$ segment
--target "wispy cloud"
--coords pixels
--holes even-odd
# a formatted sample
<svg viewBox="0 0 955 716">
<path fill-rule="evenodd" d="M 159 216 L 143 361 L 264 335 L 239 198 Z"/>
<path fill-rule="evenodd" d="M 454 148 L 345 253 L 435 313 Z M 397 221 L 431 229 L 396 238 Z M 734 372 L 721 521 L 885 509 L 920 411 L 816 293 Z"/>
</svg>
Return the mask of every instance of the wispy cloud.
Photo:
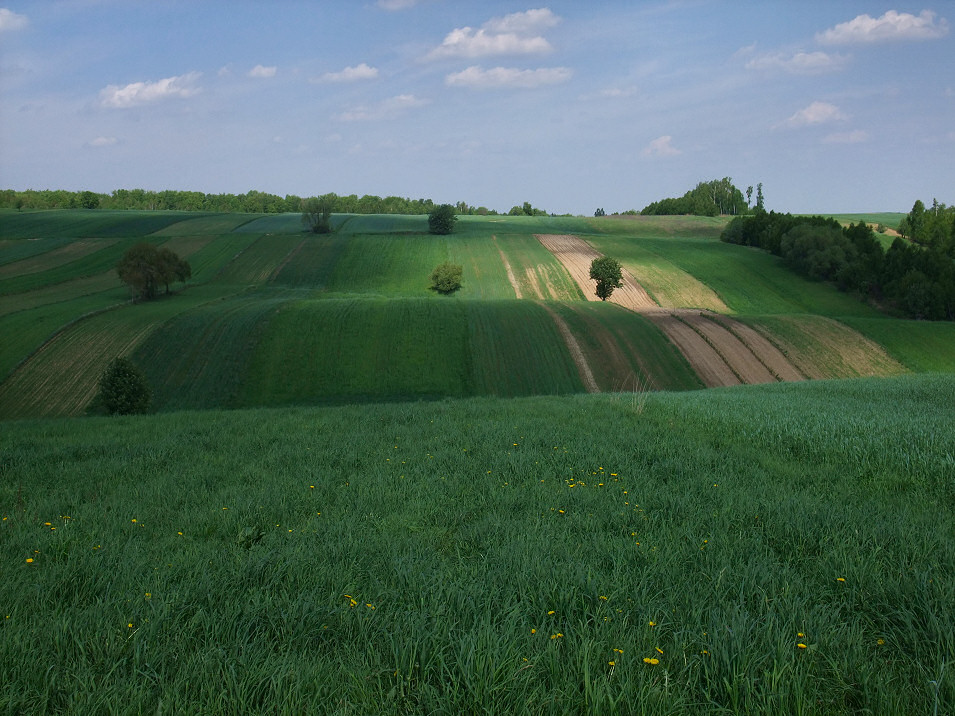
<svg viewBox="0 0 955 716">
<path fill-rule="evenodd" d="M 419 0 L 378 0 L 376 4 L 379 7 L 385 10 L 392 11 L 396 11 L 406 9 L 413 7 L 419 3 Z"/>
<path fill-rule="evenodd" d="M 345 122 L 352 122 L 391 119 L 409 110 L 425 106 L 431 103 L 427 99 L 419 98 L 412 94 L 403 94 L 385 100 L 373 106 L 363 106 L 354 108 L 338 115 L 339 120 Z"/>
<path fill-rule="evenodd" d="M 572 75 L 572 71 L 568 68 L 562 67 L 534 69 L 524 69 L 497 67 L 486 70 L 479 66 L 471 66 L 460 72 L 449 74 L 446 78 L 446 84 L 450 86 L 482 88 L 531 88 L 547 85 L 559 84 L 568 80 Z"/>
<path fill-rule="evenodd" d="M 86 142 L 85 146 L 93 148 L 101 148 L 116 145 L 119 140 L 115 137 L 109 137 L 101 136 Z"/>
<path fill-rule="evenodd" d="M 326 73 L 313 81 L 322 82 L 350 82 L 375 79 L 379 76 L 379 70 L 364 63 L 353 67 L 349 66 L 338 72 L 332 72 Z"/>
<path fill-rule="evenodd" d="M 683 152 L 672 145 L 672 135 L 663 135 L 653 140 L 642 150 L 642 156 L 653 157 L 666 157 L 679 155 Z"/>
<path fill-rule="evenodd" d="M 849 117 L 836 106 L 827 102 L 816 101 L 795 113 L 783 123 L 783 127 L 795 128 L 813 125 L 825 124 L 836 121 L 844 121 Z"/>
<path fill-rule="evenodd" d="M 918 16 L 891 10 L 876 19 L 866 14 L 860 15 L 850 21 L 840 24 L 816 35 L 816 40 L 823 44 L 845 44 L 868 43 L 897 40 L 927 40 L 941 38 L 948 33 L 948 24 L 946 19 L 940 17 L 937 24 L 935 12 L 924 9 Z"/>
<path fill-rule="evenodd" d="M 793 74 L 810 75 L 820 74 L 837 71 L 844 68 L 849 58 L 844 55 L 827 53 L 819 51 L 809 53 L 800 51 L 790 55 L 780 52 L 761 55 L 749 60 L 745 65 L 745 69 L 760 71 L 781 71 Z"/>
<path fill-rule="evenodd" d="M 428 59 L 439 59 L 460 57 L 471 58 L 502 55 L 541 54 L 553 51 L 550 42 L 538 33 L 559 23 L 561 19 L 546 8 L 511 14 L 490 20 L 477 30 L 467 27 L 454 29 L 447 35 L 441 45 L 433 49 L 428 55 Z"/>
<path fill-rule="evenodd" d="M 110 85 L 100 91 L 100 100 L 103 107 L 116 108 L 126 108 L 141 105 L 172 98 L 187 98 L 198 94 L 201 90 L 195 84 L 202 75 L 198 72 L 191 72 L 184 75 L 167 78 L 152 82 L 148 81 L 132 83 L 122 87 L 115 85 Z"/>
<path fill-rule="evenodd" d="M 28 17 L 24 15 L 16 13 L 6 8 L 0 8 L 0 32 L 21 30 L 26 27 L 29 23 Z"/>
<path fill-rule="evenodd" d="M 834 133 L 828 135 L 822 140 L 826 143 L 843 144 L 853 144 L 866 142 L 869 138 L 869 134 L 863 130 L 852 130 L 854 131 Z"/>
<path fill-rule="evenodd" d="M 271 78 L 275 76 L 277 72 L 277 66 L 264 66 L 260 64 L 252 68 L 247 74 L 248 77 L 255 78 Z"/>
</svg>

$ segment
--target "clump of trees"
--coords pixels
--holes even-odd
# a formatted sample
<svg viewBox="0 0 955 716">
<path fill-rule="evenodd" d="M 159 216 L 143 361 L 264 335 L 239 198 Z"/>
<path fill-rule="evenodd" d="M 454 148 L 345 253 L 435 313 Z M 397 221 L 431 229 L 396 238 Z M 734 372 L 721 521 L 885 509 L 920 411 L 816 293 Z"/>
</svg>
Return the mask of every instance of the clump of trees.
<svg viewBox="0 0 955 716">
<path fill-rule="evenodd" d="M 191 278 L 191 265 L 168 248 L 158 248 L 146 242 L 140 242 L 126 251 L 120 260 L 116 269 L 120 279 L 130 287 L 133 300 L 147 300 L 157 297 L 160 286 L 164 286 L 167 294 L 170 290 L 170 284 L 176 280 L 184 282 Z"/>
<path fill-rule="evenodd" d="M 832 218 L 797 216 L 758 211 L 752 216 L 735 218 L 723 231 L 721 238 L 725 242 L 761 248 L 781 257 L 790 268 L 812 280 L 833 282 L 840 290 L 857 293 L 863 298 L 888 307 L 907 317 L 934 320 L 955 320 L 955 211 L 935 202 L 931 212 L 926 211 L 923 203 L 918 200 L 899 228 L 907 232 L 908 238 L 896 238 L 888 250 L 883 250 L 872 229 L 863 221 L 844 227 Z M 914 241 L 913 231 L 922 240 Z"/>
<path fill-rule="evenodd" d="M 678 198 L 666 198 L 647 205 L 640 213 L 644 215 L 697 215 L 701 216 L 738 215 L 749 213 L 749 199 L 744 197 L 742 192 L 733 184 L 731 178 L 726 178 L 698 183 L 696 187 Z M 762 185 L 760 183 L 757 204 L 762 207 Z M 751 198 L 752 186 L 747 189 L 747 195 Z"/>
<path fill-rule="evenodd" d="M 590 277 L 596 281 L 595 294 L 604 302 L 610 297 L 615 289 L 622 287 L 622 267 L 618 261 L 610 257 L 605 256 L 593 259 L 590 268 Z"/>
<path fill-rule="evenodd" d="M 448 262 L 444 262 L 436 267 L 432 272 L 430 276 L 431 288 L 436 291 L 443 294 L 448 294 L 452 293 L 460 288 L 463 272 L 463 267 L 459 265 Z"/>
<path fill-rule="evenodd" d="M 311 233 L 322 234 L 326 234 L 332 232 L 331 221 L 331 214 L 332 214 L 330 202 L 317 198 L 309 198 L 303 202 L 302 222 Z"/>
<path fill-rule="evenodd" d="M 110 415 L 123 415 L 147 412 L 151 398 L 151 391 L 145 376 L 133 362 L 124 357 L 117 357 L 109 365 L 101 376 L 99 384 L 99 393 L 96 400 L 97 406 Z"/>
<path fill-rule="evenodd" d="M 452 233 L 457 219 L 454 206 L 447 204 L 443 204 L 434 208 L 429 214 L 429 231 L 432 234 L 445 235 Z"/>
</svg>

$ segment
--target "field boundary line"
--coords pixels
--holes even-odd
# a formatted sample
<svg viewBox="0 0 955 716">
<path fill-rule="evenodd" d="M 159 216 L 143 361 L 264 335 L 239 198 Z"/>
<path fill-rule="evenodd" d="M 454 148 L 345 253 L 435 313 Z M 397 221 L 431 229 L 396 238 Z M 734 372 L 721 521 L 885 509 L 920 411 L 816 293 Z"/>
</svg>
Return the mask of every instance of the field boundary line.
<svg viewBox="0 0 955 716">
<path fill-rule="evenodd" d="M 494 242 L 504 266 L 506 273 L 508 279 L 515 292 L 517 300 L 523 298 L 521 290 L 511 266 L 499 244 L 498 244 L 496 235 L 492 235 L 492 239 Z"/>
<path fill-rule="evenodd" d="M 734 326 L 735 321 L 727 320 L 725 316 L 708 312 L 704 312 L 700 315 L 705 319 L 709 320 L 725 329 L 742 343 L 752 354 L 756 360 L 764 366 L 770 374 L 774 376 L 778 382 L 786 382 L 786 379 L 782 378 L 776 370 L 763 359 L 743 337 Z M 799 368 L 791 363 L 786 355 L 780 349 L 780 352 L 794 370 L 805 378 L 808 378 Z M 773 343 L 769 341 L 774 347 L 779 348 Z"/>
<path fill-rule="evenodd" d="M 691 323 L 683 318 L 680 314 L 674 312 L 669 314 L 678 321 L 686 326 L 700 336 L 704 342 L 708 344 L 720 358 L 727 367 L 740 382 L 741 384 L 746 385 L 747 383 L 736 369 L 730 362 L 725 355 L 714 343 L 708 336 Z M 702 310 L 699 315 L 703 316 Z"/>
<path fill-rule="evenodd" d="M 597 393 L 601 392 L 586 358 L 579 344 L 565 320 L 560 316 L 542 300 L 535 301 L 544 308 L 551 317 L 561 334 L 576 366 L 583 382 L 589 393 Z"/>
</svg>

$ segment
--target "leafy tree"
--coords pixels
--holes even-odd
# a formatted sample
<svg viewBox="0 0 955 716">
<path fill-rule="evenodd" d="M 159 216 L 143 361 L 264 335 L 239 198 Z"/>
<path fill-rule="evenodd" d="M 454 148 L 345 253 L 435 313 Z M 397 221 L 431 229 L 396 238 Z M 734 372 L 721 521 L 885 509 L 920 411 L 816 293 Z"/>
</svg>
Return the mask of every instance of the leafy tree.
<svg viewBox="0 0 955 716">
<path fill-rule="evenodd" d="M 167 248 L 158 249 L 148 242 L 141 242 L 128 249 L 117 265 L 117 273 L 120 279 L 130 287 L 134 299 L 148 300 L 156 297 L 160 285 L 165 285 L 167 294 L 169 290 L 169 284 L 175 279 L 184 281 L 191 277 L 191 268 L 188 262 Z"/>
<path fill-rule="evenodd" d="M 449 262 L 444 262 L 436 267 L 432 272 L 430 276 L 431 284 L 432 289 L 444 294 L 450 294 L 460 288 L 463 271 L 463 267 Z"/>
<path fill-rule="evenodd" d="M 763 186 L 760 181 L 757 185 L 757 197 L 755 209 L 758 211 L 765 211 L 764 198 L 762 187 Z"/>
<path fill-rule="evenodd" d="M 83 191 L 80 197 L 80 204 L 83 208 L 90 209 L 94 209 L 98 208 L 100 204 L 100 197 L 91 191 Z"/>
<path fill-rule="evenodd" d="M 130 360 L 124 357 L 117 357 L 109 365 L 100 378 L 98 401 L 109 415 L 118 414 L 122 415 L 138 413 L 145 413 L 148 409 L 151 397 L 151 391 L 144 375 Z"/>
<path fill-rule="evenodd" d="M 429 232 L 433 234 L 445 235 L 452 233 L 454 229 L 454 225 L 457 220 L 454 207 L 449 204 L 443 204 L 434 208 L 429 214 Z"/>
<path fill-rule="evenodd" d="M 326 234 L 331 232 L 331 203 L 321 198 L 312 197 L 305 201 L 303 206 L 302 221 L 311 233 L 322 234 Z"/>
<path fill-rule="evenodd" d="M 593 260 L 590 269 L 590 277 L 596 281 L 596 295 L 603 301 L 610 297 L 614 289 L 622 287 L 622 268 L 619 262 L 613 258 L 604 256 Z"/>
<path fill-rule="evenodd" d="M 599 208 L 595 211 L 594 216 L 597 217 L 601 217 L 606 216 L 606 212 L 603 208 Z"/>
</svg>

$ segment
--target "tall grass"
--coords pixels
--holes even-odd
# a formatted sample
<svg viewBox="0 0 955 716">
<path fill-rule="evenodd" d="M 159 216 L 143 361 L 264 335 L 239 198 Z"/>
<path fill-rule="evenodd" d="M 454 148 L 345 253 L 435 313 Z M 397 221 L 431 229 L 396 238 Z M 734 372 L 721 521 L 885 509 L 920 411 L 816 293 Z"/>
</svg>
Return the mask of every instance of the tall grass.
<svg viewBox="0 0 955 716">
<path fill-rule="evenodd" d="M 901 379 L 796 384 L 649 396 L 639 412 L 616 396 L 453 401 L 277 411 L 181 413 L 143 418 L 7 423 L 0 449 L 0 536 L 4 545 L 0 709 L 11 713 L 89 712 L 586 713 L 949 713 L 955 705 L 955 493 L 953 482 L 955 381 L 920 375 Z"/>
</svg>

